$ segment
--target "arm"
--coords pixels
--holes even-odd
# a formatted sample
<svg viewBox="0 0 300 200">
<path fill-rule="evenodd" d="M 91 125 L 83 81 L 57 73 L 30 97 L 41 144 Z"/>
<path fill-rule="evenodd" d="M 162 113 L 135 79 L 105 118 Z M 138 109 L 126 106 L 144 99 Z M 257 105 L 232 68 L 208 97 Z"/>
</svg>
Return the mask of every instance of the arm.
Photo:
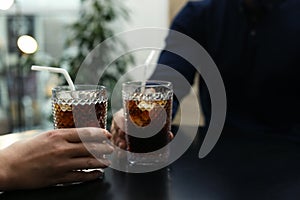
<svg viewBox="0 0 300 200">
<path fill-rule="evenodd" d="M 191 57 L 199 57 L 193 48 L 193 44 L 189 45 L 184 37 L 193 39 L 197 43 L 204 45 L 205 43 L 205 16 L 207 8 L 208 1 L 201 2 L 190 2 L 186 4 L 186 5 L 176 17 L 174 20 L 170 29 L 173 30 L 167 35 L 165 49 L 162 51 L 158 61 L 158 64 L 153 74 L 150 79 L 157 80 L 165 80 L 169 81 L 173 83 L 175 97 L 173 107 L 173 116 L 175 115 L 180 100 L 189 93 L 191 87 L 189 86 L 193 85 L 196 72 L 195 67 L 189 62 Z M 187 81 L 188 84 L 184 85 L 183 82 Z"/>
<path fill-rule="evenodd" d="M 17 142 L 6 148 L 0 151 L 0 190 L 27 189 L 43 187 L 53 185 L 60 183 L 79 182 L 92 180 L 101 176 L 102 172 L 98 170 L 94 170 L 89 172 L 80 171 L 80 169 L 87 169 L 104 168 L 109 165 L 109 161 L 103 158 L 103 155 L 112 153 L 113 148 L 105 141 L 110 138 L 110 133 L 103 129 L 93 128 L 82 128 L 78 129 L 64 129 L 49 131 L 29 139 Z M 99 155 L 98 159 L 93 156 L 94 155 Z M 92 156 L 89 151 L 93 152 Z"/>
</svg>

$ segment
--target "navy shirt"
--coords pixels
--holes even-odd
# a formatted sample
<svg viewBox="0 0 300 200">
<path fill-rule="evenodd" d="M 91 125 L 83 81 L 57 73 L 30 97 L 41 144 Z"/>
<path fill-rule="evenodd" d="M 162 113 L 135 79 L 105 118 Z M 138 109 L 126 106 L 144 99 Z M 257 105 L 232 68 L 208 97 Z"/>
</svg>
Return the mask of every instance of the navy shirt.
<svg viewBox="0 0 300 200">
<path fill-rule="evenodd" d="M 256 0 L 255 9 L 250 9 L 240 0 L 205 0 L 197 2 L 188 2 L 173 21 L 171 28 L 189 36 L 202 45 L 212 58 L 220 71 L 224 82 L 227 98 L 227 109 L 226 126 L 250 130 L 273 131 L 298 132 L 300 121 L 300 38 L 300 0 Z M 167 51 L 162 51 L 158 63 L 170 66 L 182 74 L 192 85 L 196 72 L 195 68 L 183 59 Z M 210 98 L 205 83 L 200 81 L 200 95 L 202 106 L 206 119 L 209 124 L 210 110 Z M 173 78 L 157 69 L 151 77 L 157 79 L 169 79 L 174 82 Z M 180 99 L 189 92 L 185 87 L 176 98 Z M 166 45 L 175 45 L 170 34 L 166 41 Z M 175 101 L 174 112 L 178 109 Z"/>
</svg>

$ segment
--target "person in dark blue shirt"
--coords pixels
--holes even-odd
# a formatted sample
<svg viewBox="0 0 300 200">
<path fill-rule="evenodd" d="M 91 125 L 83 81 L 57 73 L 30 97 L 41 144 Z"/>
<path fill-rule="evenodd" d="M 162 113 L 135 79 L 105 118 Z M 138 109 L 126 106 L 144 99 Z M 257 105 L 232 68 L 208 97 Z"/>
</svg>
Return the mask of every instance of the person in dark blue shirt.
<svg viewBox="0 0 300 200">
<path fill-rule="evenodd" d="M 300 88 L 299 78 L 300 70 L 300 20 L 300 1 L 296 0 L 204 0 L 190 2 L 181 10 L 172 23 L 171 29 L 182 33 L 194 39 L 207 51 L 217 66 L 224 81 L 227 99 L 227 106 L 226 127 L 234 128 L 251 131 L 294 133 L 300 128 L 299 108 L 300 96 L 298 92 Z M 169 66 L 181 73 L 192 85 L 196 72 L 195 68 L 181 57 L 167 51 L 162 51 L 158 63 Z M 205 83 L 201 80 L 199 84 L 202 107 L 208 122 L 210 115 L 210 99 Z M 171 77 L 163 73 L 159 69 L 152 75 L 152 79 L 169 79 L 174 82 Z M 172 33 L 167 37 L 166 48 L 177 43 L 180 48 L 180 41 L 172 41 Z M 180 99 L 190 91 L 183 89 L 178 98 Z M 173 112 L 176 112 L 178 103 L 175 102 Z"/>
<path fill-rule="evenodd" d="M 279 133 L 291 135 L 300 135 L 300 96 L 298 92 L 300 88 L 300 43 L 300 0 L 203 0 L 188 2 L 173 21 L 170 29 L 184 34 L 199 43 L 209 54 L 218 68 L 224 82 L 227 100 L 227 111 L 225 129 L 250 132 Z M 162 51 L 158 63 L 162 65 L 168 66 L 182 74 L 192 85 L 197 71 L 191 64 L 181 57 L 169 51 Z M 174 88 L 177 94 L 173 107 L 173 115 L 177 111 L 180 100 L 189 93 L 189 88 L 182 88 L 172 73 L 160 69 L 159 65 L 150 79 L 163 80 L 168 80 L 174 83 Z M 199 79 L 200 97 L 203 111 L 208 125 L 210 120 L 211 110 L 210 96 L 206 84 Z M 170 33 L 166 39 L 166 49 L 181 48 L 181 41 Z M 116 125 L 111 130 L 115 143 L 124 145 L 124 141 L 118 135 L 123 135 Z"/>
</svg>

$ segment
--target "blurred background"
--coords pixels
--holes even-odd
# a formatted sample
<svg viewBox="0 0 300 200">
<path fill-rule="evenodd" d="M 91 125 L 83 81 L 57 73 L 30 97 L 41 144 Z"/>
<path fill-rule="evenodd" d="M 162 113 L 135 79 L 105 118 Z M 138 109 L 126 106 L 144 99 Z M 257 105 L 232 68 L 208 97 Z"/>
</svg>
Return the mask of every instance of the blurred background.
<svg viewBox="0 0 300 200">
<path fill-rule="evenodd" d="M 44 72 L 38 73 L 29 70 L 32 64 L 60 67 L 66 68 L 73 77 L 76 73 L 77 68 L 90 50 L 102 41 L 111 36 L 120 32 L 145 27 L 157 27 L 168 28 L 171 20 L 187 0 L 110 0 L 65 0 L 61 1 L 41 0 L 0 0 L 0 135 L 20 131 L 39 128 L 44 129 L 52 129 L 51 106 L 51 88 L 64 82 L 61 77 Z M 142 65 L 150 51 L 140 51 L 127 56 L 115 63 L 116 67 L 104 84 L 112 87 L 122 73 L 131 66 Z M 155 38 L 160 40 L 163 47 L 164 38 Z M 115 41 L 119 44 L 127 41 Z M 158 57 L 158 52 L 154 60 Z"/>
</svg>

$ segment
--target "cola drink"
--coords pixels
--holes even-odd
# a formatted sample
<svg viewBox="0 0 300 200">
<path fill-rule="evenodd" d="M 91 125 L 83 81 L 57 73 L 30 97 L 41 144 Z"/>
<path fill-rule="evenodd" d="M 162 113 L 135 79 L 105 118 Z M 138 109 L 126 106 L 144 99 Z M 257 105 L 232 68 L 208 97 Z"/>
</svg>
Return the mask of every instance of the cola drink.
<svg viewBox="0 0 300 200">
<path fill-rule="evenodd" d="M 151 165 L 166 162 L 169 154 L 168 144 L 171 127 L 172 106 L 173 96 L 172 83 L 165 81 L 154 81 L 150 80 L 145 82 L 139 81 L 135 81 L 124 83 L 122 89 L 123 105 L 125 121 L 125 129 L 128 152 L 128 160 L 130 164 L 141 165 Z"/>
<path fill-rule="evenodd" d="M 107 94 L 106 90 L 104 86 L 84 85 L 75 85 L 76 90 L 74 91 L 70 90 L 68 86 L 61 86 L 57 87 L 52 90 L 52 107 L 54 127 L 55 129 L 68 128 L 93 127 L 106 128 L 107 112 Z"/>
</svg>

